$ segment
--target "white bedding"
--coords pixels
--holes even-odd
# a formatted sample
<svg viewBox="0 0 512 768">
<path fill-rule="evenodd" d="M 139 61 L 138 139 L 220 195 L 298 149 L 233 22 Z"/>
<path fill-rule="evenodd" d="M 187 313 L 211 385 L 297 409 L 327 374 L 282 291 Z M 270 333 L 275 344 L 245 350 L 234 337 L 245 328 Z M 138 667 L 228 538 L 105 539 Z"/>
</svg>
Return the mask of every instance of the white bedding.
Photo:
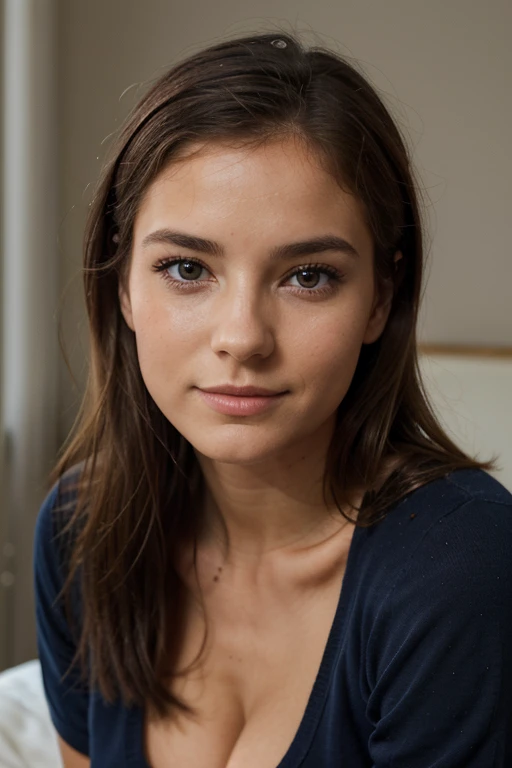
<svg viewBox="0 0 512 768">
<path fill-rule="evenodd" d="M 44 693 L 39 660 L 35 659 L 0 673 L 0 768 L 61 768 L 62 764 Z"/>
</svg>

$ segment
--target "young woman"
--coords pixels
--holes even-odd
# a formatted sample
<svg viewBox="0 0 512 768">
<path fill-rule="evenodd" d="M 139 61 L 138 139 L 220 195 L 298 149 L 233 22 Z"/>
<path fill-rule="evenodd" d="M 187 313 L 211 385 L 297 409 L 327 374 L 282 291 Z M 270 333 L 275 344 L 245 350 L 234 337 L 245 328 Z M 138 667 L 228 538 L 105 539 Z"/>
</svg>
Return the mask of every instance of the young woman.
<svg viewBox="0 0 512 768">
<path fill-rule="evenodd" d="M 428 768 L 498 768 L 512 763 L 512 495 L 447 438 L 427 403 L 418 372 L 415 330 L 422 284 L 422 229 L 417 189 L 406 146 L 383 102 L 361 74 L 339 56 L 320 48 L 305 49 L 293 36 L 263 34 L 218 44 L 176 65 L 149 90 L 126 123 L 94 197 L 85 239 L 84 284 L 90 327 L 90 378 L 78 425 L 55 470 L 52 487 L 39 513 L 35 538 L 35 580 L 39 649 L 46 693 L 66 768 L 300 768 Z"/>
</svg>

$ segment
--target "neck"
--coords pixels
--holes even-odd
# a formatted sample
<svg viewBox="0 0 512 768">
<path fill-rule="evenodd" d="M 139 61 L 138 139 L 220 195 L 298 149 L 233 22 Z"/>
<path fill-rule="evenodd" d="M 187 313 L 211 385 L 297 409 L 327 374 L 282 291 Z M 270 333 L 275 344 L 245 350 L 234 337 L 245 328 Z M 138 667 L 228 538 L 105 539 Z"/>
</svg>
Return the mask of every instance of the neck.
<svg viewBox="0 0 512 768">
<path fill-rule="evenodd" d="M 348 524 L 331 498 L 324 500 L 322 488 L 326 451 L 305 451 L 303 446 L 284 456 L 272 458 L 255 464 L 243 465 L 222 463 L 197 454 L 205 482 L 201 504 L 202 512 L 200 539 L 202 544 L 221 550 L 223 559 L 233 562 L 256 562 L 279 550 L 293 552 L 315 547 Z"/>
</svg>

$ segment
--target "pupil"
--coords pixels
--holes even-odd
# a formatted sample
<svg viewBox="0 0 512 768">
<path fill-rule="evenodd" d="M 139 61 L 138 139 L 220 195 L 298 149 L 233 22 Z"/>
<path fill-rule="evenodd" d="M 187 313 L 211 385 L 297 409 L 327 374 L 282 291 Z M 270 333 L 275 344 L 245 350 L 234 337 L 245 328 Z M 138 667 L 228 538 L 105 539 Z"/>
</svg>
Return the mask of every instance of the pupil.
<svg viewBox="0 0 512 768">
<path fill-rule="evenodd" d="M 197 265 L 189 262 L 182 262 L 179 266 L 179 272 L 181 277 L 187 278 L 196 276 L 198 275 L 194 275 L 194 270 L 201 268 Z"/>
<path fill-rule="evenodd" d="M 318 274 L 308 270 L 304 270 L 299 273 L 299 277 L 306 282 L 306 287 L 311 287 L 311 279 L 314 286 L 318 280 Z M 308 275 L 311 278 L 308 282 Z"/>
</svg>

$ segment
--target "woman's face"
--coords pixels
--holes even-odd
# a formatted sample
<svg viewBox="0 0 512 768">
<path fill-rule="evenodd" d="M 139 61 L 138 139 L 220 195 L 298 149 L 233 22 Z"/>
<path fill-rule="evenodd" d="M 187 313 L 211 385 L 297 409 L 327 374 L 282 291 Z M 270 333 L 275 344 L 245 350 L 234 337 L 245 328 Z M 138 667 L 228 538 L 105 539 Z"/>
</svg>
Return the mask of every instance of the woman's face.
<svg viewBox="0 0 512 768">
<path fill-rule="evenodd" d="M 285 139 L 250 149 L 212 142 L 195 155 L 169 166 L 154 180 L 144 197 L 135 220 L 132 257 L 125 288 L 120 287 L 121 308 L 127 324 L 135 333 L 140 369 L 148 391 L 164 415 L 200 454 L 220 462 L 249 464 L 279 458 L 286 460 L 287 453 L 326 449 L 333 430 L 336 411 L 351 383 L 362 344 L 374 342 L 383 330 L 390 304 L 378 296 L 374 279 L 372 239 L 357 199 L 342 191 L 309 150 L 294 139 Z M 207 396 L 200 390 L 221 385 L 263 387 L 281 395 L 258 401 Z"/>
</svg>

